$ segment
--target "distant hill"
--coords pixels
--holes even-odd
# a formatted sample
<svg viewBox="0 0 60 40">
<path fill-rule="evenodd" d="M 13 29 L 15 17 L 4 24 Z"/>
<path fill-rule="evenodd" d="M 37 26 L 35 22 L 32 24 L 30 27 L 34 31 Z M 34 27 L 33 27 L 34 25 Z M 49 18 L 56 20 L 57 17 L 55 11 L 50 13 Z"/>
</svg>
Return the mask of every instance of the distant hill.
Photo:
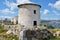
<svg viewBox="0 0 60 40">
<path fill-rule="evenodd" d="M 41 23 L 45 24 L 49 26 L 59 27 L 60 29 L 60 20 L 41 20 Z"/>
</svg>

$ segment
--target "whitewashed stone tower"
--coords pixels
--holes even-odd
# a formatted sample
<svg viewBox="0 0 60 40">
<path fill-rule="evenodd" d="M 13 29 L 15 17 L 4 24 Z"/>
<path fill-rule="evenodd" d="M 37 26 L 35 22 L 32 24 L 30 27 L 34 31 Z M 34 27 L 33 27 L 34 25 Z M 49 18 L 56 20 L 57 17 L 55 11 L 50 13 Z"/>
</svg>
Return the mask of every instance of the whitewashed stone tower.
<svg viewBox="0 0 60 40">
<path fill-rule="evenodd" d="M 22 4 L 18 5 L 19 11 L 18 20 L 18 24 L 24 25 L 26 27 L 32 27 L 36 26 L 40 24 L 40 8 L 41 6 L 37 4 L 31 3 L 24 3 L 26 4 Z"/>
</svg>

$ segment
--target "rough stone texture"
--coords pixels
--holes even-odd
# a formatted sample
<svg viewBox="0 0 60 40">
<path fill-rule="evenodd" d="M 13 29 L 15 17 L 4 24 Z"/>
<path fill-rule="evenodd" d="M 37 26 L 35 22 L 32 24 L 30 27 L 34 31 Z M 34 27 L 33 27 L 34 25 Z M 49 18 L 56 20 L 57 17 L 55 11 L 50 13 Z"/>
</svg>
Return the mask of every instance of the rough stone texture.
<svg viewBox="0 0 60 40">
<path fill-rule="evenodd" d="M 4 40 L 3 36 L 0 34 L 0 40 Z"/>
<path fill-rule="evenodd" d="M 59 37 L 60 35 L 60 31 L 56 31 L 53 35 L 57 37 Z"/>
<path fill-rule="evenodd" d="M 26 27 L 33 27 L 33 21 L 37 21 L 37 25 L 39 25 L 40 21 L 40 7 L 36 5 L 24 5 L 20 7 L 19 8 L 19 14 L 18 19 L 18 23 L 25 26 Z M 36 14 L 34 14 L 34 10 L 36 10 Z"/>
<path fill-rule="evenodd" d="M 44 38 L 49 39 L 53 36 L 52 35 L 47 29 L 41 29 L 43 30 L 38 29 L 36 30 L 22 30 L 20 33 L 20 39 L 23 40 L 43 40 Z"/>
<path fill-rule="evenodd" d="M 11 30 L 13 34 L 17 35 L 18 37 L 21 30 L 21 26 L 19 25 L 4 25 L 4 29 L 7 29 L 8 31 Z"/>
</svg>

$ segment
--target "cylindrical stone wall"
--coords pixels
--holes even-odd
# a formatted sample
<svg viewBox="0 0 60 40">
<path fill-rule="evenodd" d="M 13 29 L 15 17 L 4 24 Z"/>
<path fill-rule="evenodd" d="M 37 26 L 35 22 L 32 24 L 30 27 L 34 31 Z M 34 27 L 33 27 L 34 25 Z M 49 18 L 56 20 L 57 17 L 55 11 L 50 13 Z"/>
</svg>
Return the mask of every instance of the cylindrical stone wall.
<svg viewBox="0 0 60 40">
<path fill-rule="evenodd" d="M 33 4 L 23 4 L 19 6 L 19 11 L 18 20 L 18 24 L 25 25 L 23 26 L 29 27 L 33 27 L 34 25 L 34 21 L 37 21 L 37 25 L 41 24 L 40 23 L 40 6 L 36 4 L 37 5 Z M 35 13 L 34 15 L 34 11 L 35 9 Z"/>
</svg>

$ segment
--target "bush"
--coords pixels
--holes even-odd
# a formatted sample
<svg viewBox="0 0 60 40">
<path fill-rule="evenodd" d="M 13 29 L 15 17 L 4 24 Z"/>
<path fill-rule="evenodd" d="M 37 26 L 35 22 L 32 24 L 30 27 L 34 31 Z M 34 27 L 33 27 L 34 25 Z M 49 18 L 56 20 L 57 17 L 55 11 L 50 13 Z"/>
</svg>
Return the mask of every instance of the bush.
<svg viewBox="0 0 60 40">
<path fill-rule="evenodd" d="M 54 29 L 56 27 L 51 26 L 47 26 L 48 29 Z"/>
</svg>

